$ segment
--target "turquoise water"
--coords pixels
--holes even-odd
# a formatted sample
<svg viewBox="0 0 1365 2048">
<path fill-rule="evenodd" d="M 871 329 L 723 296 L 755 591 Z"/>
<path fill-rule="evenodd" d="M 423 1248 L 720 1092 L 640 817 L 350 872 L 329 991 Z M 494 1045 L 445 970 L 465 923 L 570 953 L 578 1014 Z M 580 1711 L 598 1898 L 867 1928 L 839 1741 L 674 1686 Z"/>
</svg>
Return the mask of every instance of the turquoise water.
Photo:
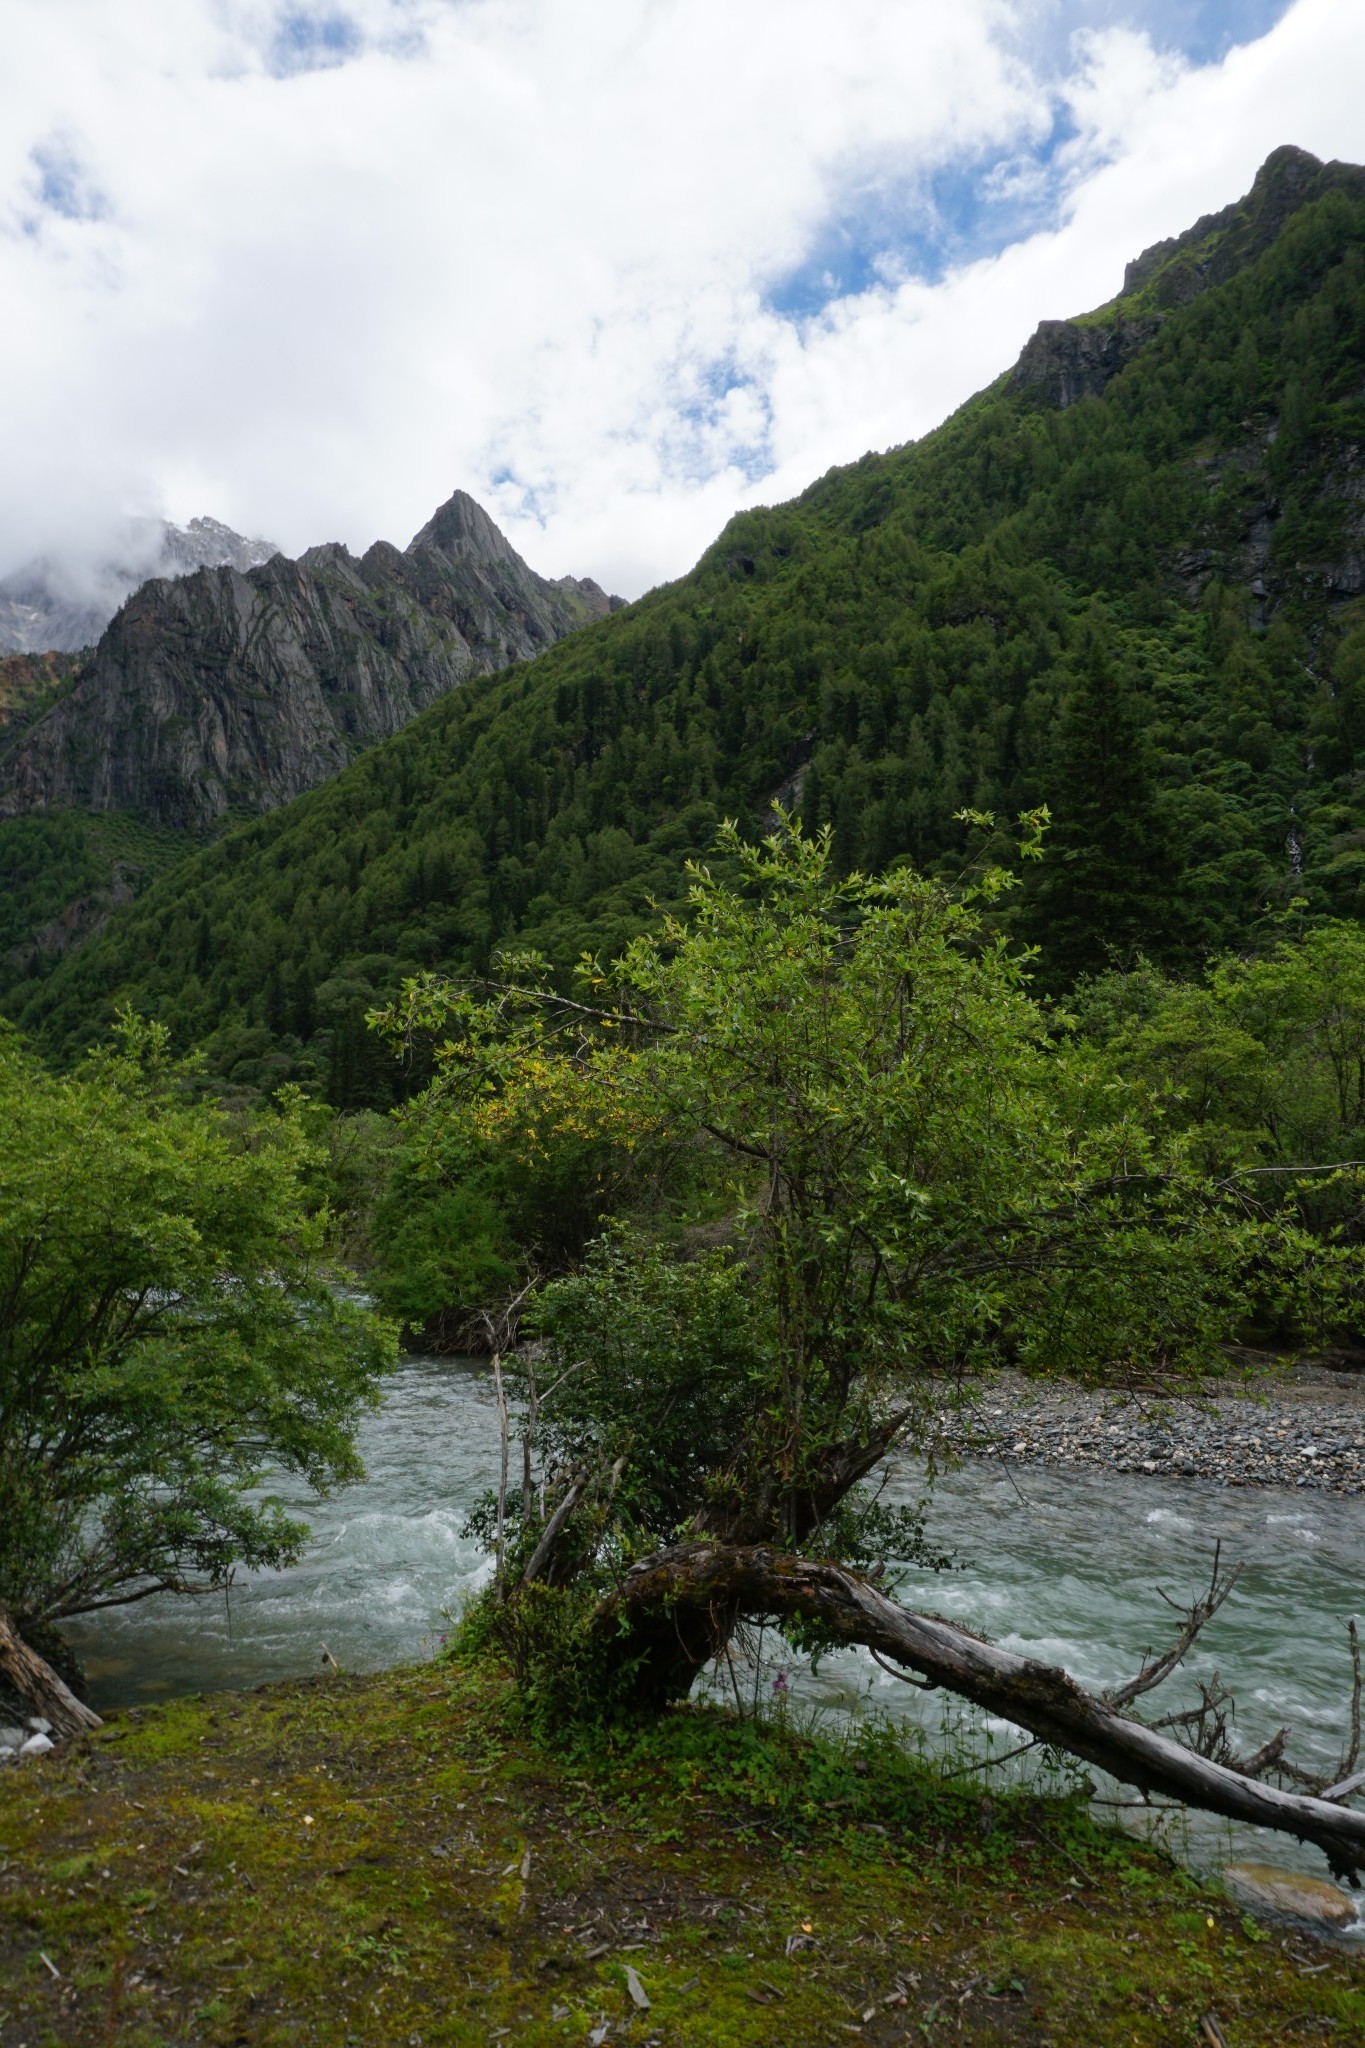
<svg viewBox="0 0 1365 2048">
<path fill-rule="evenodd" d="M 497 1411 L 489 1378 L 469 1361 L 408 1358 L 389 1380 L 383 1408 L 365 1418 L 359 1436 L 367 1476 L 363 1482 L 319 1503 L 303 1486 L 277 1485 L 274 1495 L 309 1523 L 313 1534 L 302 1563 L 288 1571 L 241 1574 L 229 1593 L 191 1599 L 165 1595 L 69 1623 L 66 1630 L 86 1669 L 95 1707 L 133 1704 L 184 1691 L 238 1689 L 319 1669 L 324 1646 L 345 1669 L 371 1670 L 432 1654 L 446 1625 L 441 1617 L 490 1571 L 481 1546 L 461 1533 L 469 1508 L 496 1481 L 499 1461 Z"/>
<path fill-rule="evenodd" d="M 927 1534 L 935 1547 L 956 1553 L 956 1570 L 906 1575 L 901 1597 L 972 1625 L 1010 1649 L 1063 1664 L 1088 1686 L 1103 1687 L 1137 1669 L 1148 1646 L 1169 1639 L 1171 1618 L 1157 1587 L 1183 1603 L 1206 1583 L 1215 1539 L 1248 1569 L 1189 1663 L 1194 1676 L 1219 1671 L 1238 1697 L 1237 1739 L 1247 1751 L 1288 1721 L 1297 1760 L 1331 1769 L 1340 1751 L 1350 1686 L 1344 1620 L 1365 1606 L 1365 1502 L 1299 1491 L 1228 1489 L 1176 1478 L 1031 1469 L 1011 1475 L 984 1461 L 938 1477 Z M 452 1611 L 489 1573 L 488 1559 L 462 1528 L 469 1506 L 496 1482 L 499 1434 L 490 1379 L 474 1362 L 408 1358 L 392 1379 L 384 1406 L 361 1430 L 367 1480 L 322 1504 L 280 1488 L 280 1497 L 308 1517 L 314 1533 L 303 1563 L 288 1572 L 243 1576 L 230 1593 L 198 1601 L 163 1596 L 71 1624 L 69 1633 L 89 1672 L 96 1706 L 130 1704 L 182 1691 L 239 1688 L 319 1669 L 324 1645 L 345 1669 L 367 1670 L 434 1654 Z M 797 1710 L 836 1718 L 873 1709 L 915 1725 L 932 1746 L 941 1739 L 942 1700 L 900 1684 L 858 1653 L 827 1659 L 813 1674 L 769 1636 L 761 1670 L 747 1663 L 735 1674 L 746 1699 L 769 1697 L 777 1670 L 786 1671 Z M 1282 1839 L 1194 1818 L 1176 1846 L 1202 1866 L 1250 1855 L 1323 1873 L 1320 1854 Z M 954 1709 L 954 1720 L 1005 1749 L 1018 1739 L 1011 1729 Z M 908 1463 L 893 1474 L 890 1495 L 913 1498 L 923 1479 Z"/>
</svg>

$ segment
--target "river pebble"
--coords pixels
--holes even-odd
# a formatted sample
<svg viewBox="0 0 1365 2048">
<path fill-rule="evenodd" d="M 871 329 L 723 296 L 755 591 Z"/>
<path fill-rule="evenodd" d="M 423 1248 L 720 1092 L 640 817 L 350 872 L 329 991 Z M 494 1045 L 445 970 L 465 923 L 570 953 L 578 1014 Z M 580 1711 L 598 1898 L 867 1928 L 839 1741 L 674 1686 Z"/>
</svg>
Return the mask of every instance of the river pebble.
<svg viewBox="0 0 1365 2048">
<path fill-rule="evenodd" d="M 951 1446 L 961 1454 L 1018 1463 L 1194 1478 L 1228 1486 L 1274 1486 L 1350 1495 L 1365 1494 L 1365 1384 L 1358 1375 L 1331 1375 L 1303 1367 L 1298 1373 L 1253 1379 L 1245 1391 L 1198 1400 L 1161 1401 L 1005 1379 L 974 1413 L 948 1420 L 946 1433 Z"/>
</svg>

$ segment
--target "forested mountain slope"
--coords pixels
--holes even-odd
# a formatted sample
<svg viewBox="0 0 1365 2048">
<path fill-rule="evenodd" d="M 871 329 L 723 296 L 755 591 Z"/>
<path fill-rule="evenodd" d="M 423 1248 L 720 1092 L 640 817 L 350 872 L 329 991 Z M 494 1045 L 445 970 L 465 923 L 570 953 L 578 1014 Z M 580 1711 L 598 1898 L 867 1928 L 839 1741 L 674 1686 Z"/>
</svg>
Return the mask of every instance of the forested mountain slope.
<svg viewBox="0 0 1365 2048">
<path fill-rule="evenodd" d="M 1247 199 L 1131 265 L 1124 297 L 1093 315 L 1041 329 L 1014 370 L 921 442 L 831 473 L 791 504 L 738 516 L 688 576 L 515 669 L 455 692 L 327 785 L 182 863 L 79 953 L 11 990 L 9 1010 L 58 1054 L 87 1041 L 121 994 L 209 1047 L 213 1073 L 247 1086 L 315 1073 L 340 1103 L 383 1099 L 396 1080 L 363 1029 L 363 1010 L 402 975 L 427 965 L 478 966 L 513 936 L 567 963 L 582 947 L 611 948 L 679 889 L 681 864 L 729 813 L 758 828 L 775 794 L 797 802 L 808 825 L 830 822 L 842 863 L 960 865 L 972 836 L 956 811 L 1050 805 L 1056 828 L 1016 914 L 1021 932 L 1047 938 L 1053 973 L 1062 978 L 1139 948 L 1176 967 L 1257 935 L 1294 898 L 1315 914 L 1360 915 L 1365 895 L 1365 172 L 1281 150 L 1267 162 Z"/>
</svg>

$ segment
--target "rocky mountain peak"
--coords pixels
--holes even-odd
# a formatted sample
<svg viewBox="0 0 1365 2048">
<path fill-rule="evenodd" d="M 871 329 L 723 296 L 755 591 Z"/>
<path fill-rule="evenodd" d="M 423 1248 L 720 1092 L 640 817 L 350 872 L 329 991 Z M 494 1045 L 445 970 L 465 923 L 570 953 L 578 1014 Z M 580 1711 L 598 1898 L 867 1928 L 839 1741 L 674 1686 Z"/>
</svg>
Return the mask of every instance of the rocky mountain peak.
<svg viewBox="0 0 1365 2048">
<path fill-rule="evenodd" d="M 1335 162 L 1325 165 L 1313 154 L 1292 145 L 1283 145 L 1270 154 L 1258 171 L 1249 192 L 1242 199 L 1200 219 L 1181 235 L 1155 243 L 1125 266 L 1123 296 L 1136 293 L 1181 257 L 1192 257 L 1186 275 L 1167 283 L 1166 303 L 1182 303 L 1206 285 L 1225 281 L 1267 249 L 1293 213 L 1329 189 L 1365 190 L 1365 172 L 1357 166 Z"/>
<path fill-rule="evenodd" d="M 449 558 L 524 568 L 511 545 L 483 508 L 463 490 L 456 490 L 409 542 L 406 552 L 410 557 L 425 548 L 434 548 Z"/>
<path fill-rule="evenodd" d="M 273 541 L 244 537 L 222 522 L 208 516 L 191 518 L 185 529 L 167 524 L 164 530 L 163 560 L 169 565 L 157 573 L 191 573 L 201 567 L 231 566 L 241 571 L 263 565 L 279 551 Z"/>
<path fill-rule="evenodd" d="M 163 519 L 133 519 L 109 539 L 99 559 L 68 559 L 58 550 L 36 557 L 0 581 L 0 653 L 74 652 L 93 645 L 122 603 L 147 580 L 195 573 L 200 568 L 227 565 L 242 571 L 264 564 L 278 551 L 274 542 L 244 536 L 212 517 L 199 516 L 183 528 Z"/>
<path fill-rule="evenodd" d="M 294 560 L 206 519 L 183 530 L 173 573 L 144 581 L 117 611 L 70 689 L 15 740 L 0 763 L 0 817 L 68 808 L 133 811 L 158 824 L 202 831 L 233 811 L 271 809 L 336 774 L 362 747 L 397 732 L 412 716 L 467 679 L 530 658 L 583 623 L 606 615 L 614 603 L 596 584 L 567 577 L 552 582 L 532 572 L 476 501 L 457 491 L 403 551 L 379 541 L 358 560 L 339 542 L 322 543 Z"/>
</svg>

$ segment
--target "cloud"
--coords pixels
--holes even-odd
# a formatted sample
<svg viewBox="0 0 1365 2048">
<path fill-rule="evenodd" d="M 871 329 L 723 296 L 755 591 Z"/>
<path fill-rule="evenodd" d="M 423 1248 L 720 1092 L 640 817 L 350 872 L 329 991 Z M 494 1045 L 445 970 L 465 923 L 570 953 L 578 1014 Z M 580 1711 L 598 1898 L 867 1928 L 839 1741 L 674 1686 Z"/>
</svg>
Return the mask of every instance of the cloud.
<svg viewBox="0 0 1365 2048">
<path fill-rule="evenodd" d="M 102 522 L 157 508 L 180 520 L 204 510 L 297 549 L 324 538 L 404 540 L 457 484 L 483 498 L 538 569 L 593 574 L 628 594 L 685 568 L 738 504 L 794 492 L 831 463 L 920 433 L 1008 364 L 1039 318 L 1079 310 L 1113 295 L 1126 257 L 1239 194 L 1276 143 L 1361 157 L 1365 23 L 1329 0 L 1300 0 L 1258 39 L 1203 63 L 1218 22 L 1264 30 L 1277 0 L 1134 0 L 1130 9 L 1087 0 L 578 0 L 290 0 L 10 1 L 0 103 L 0 293 L 12 316 L 0 336 L 9 443 L 0 511 L 0 571 L 39 551 L 95 547 Z"/>
</svg>

